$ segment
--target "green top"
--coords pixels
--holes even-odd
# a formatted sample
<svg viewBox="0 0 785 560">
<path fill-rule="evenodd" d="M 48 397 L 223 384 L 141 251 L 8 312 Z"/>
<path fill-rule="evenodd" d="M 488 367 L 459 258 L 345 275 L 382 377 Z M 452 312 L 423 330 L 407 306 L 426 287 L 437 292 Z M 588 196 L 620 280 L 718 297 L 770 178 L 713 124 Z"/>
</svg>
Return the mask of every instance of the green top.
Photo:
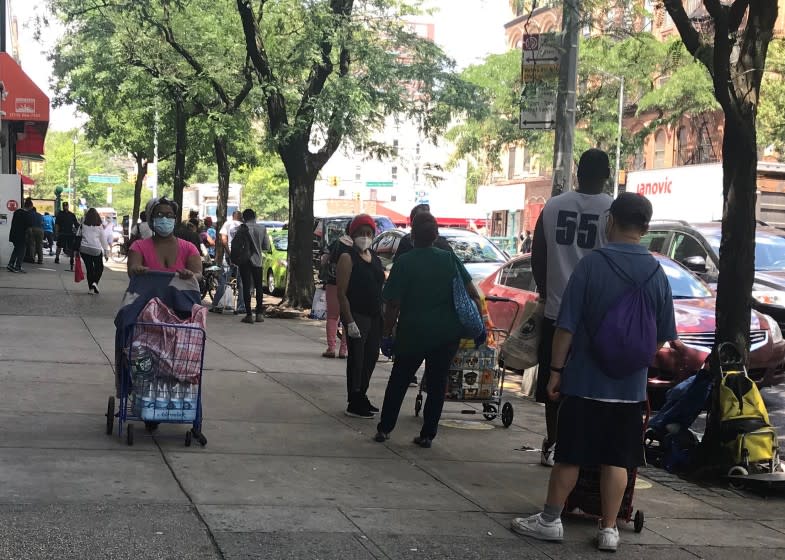
<svg viewBox="0 0 785 560">
<path fill-rule="evenodd" d="M 395 352 L 402 355 L 421 354 L 461 338 L 462 327 L 455 309 L 453 297 L 453 280 L 456 274 L 460 274 L 465 283 L 471 282 L 471 277 L 461 262 L 451 253 L 434 247 L 413 249 L 400 257 L 394 264 L 383 292 L 383 300 L 399 302 L 400 312 L 396 335 Z"/>
</svg>

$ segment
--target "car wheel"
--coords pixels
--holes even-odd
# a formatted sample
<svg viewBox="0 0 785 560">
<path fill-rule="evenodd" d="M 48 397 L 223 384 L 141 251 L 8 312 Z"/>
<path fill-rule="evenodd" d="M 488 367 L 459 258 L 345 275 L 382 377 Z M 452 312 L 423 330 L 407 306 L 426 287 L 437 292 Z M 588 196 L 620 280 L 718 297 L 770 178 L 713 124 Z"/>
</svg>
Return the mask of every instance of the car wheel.
<svg viewBox="0 0 785 560">
<path fill-rule="evenodd" d="M 267 283 L 268 293 L 272 295 L 276 292 L 275 278 L 272 269 L 269 269 L 267 275 Z"/>
</svg>

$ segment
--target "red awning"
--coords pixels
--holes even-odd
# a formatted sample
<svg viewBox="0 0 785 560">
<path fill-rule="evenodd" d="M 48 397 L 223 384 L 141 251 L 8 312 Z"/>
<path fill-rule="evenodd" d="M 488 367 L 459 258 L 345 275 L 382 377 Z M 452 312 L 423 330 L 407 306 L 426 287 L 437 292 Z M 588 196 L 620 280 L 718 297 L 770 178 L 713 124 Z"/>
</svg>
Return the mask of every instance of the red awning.
<svg viewBox="0 0 785 560">
<path fill-rule="evenodd" d="M 465 228 L 469 229 L 485 227 L 487 220 L 483 219 L 465 218 L 448 218 L 436 216 L 436 221 L 440 227 L 450 227 Z"/>
<path fill-rule="evenodd" d="M 22 184 L 25 185 L 34 185 L 35 181 L 31 178 L 23 174 L 19 174 L 21 175 Z"/>
<path fill-rule="evenodd" d="M 5 113 L 2 118 L 7 121 L 31 121 L 48 123 L 50 107 L 49 99 L 43 92 L 27 75 L 12 57 L 7 52 L 0 52 L 0 80 L 4 85 L 5 96 L 0 103 L 0 108 Z"/>
<path fill-rule="evenodd" d="M 379 215 L 385 216 L 389 218 L 396 226 L 403 227 L 409 224 L 409 217 L 396 211 L 389 208 L 382 204 L 377 204 L 376 210 Z"/>
</svg>

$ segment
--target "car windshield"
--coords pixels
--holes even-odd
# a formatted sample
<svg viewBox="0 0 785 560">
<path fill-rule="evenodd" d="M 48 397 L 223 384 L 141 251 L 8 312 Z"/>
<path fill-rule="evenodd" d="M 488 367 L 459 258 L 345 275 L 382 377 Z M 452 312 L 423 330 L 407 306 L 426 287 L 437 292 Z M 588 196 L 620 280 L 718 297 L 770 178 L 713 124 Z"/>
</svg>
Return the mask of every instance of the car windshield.
<svg viewBox="0 0 785 560">
<path fill-rule="evenodd" d="M 661 258 L 660 263 L 668 279 L 674 299 L 692 299 L 713 297 L 713 295 L 706 285 L 683 267 L 672 261 Z"/>
<path fill-rule="evenodd" d="M 456 254 L 464 264 L 506 262 L 507 258 L 504 255 L 494 244 L 484 237 L 477 235 L 445 235 L 446 240 L 449 242 Z"/>
<path fill-rule="evenodd" d="M 288 251 L 288 236 L 279 236 L 272 238 L 272 242 L 276 250 L 283 251 Z"/>
<path fill-rule="evenodd" d="M 774 235 L 769 233 L 757 232 L 755 242 L 755 270 L 762 271 L 773 271 L 785 269 L 785 237 Z M 720 233 L 712 236 L 707 236 L 708 241 L 716 255 L 719 255 L 719 251 L 721 239 Z"/>
</svg>

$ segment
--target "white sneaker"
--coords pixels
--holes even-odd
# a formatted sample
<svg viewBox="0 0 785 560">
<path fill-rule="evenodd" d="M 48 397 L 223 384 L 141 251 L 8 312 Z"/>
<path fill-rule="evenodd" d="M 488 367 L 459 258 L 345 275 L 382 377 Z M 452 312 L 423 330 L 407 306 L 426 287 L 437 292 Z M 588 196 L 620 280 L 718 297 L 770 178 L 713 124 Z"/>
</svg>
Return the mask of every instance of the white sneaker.
<svg viewBox="0 0 785 560">
<path fill-rule="evenodd" d="M 539 540 L 555 542 L 561 542 L 563 539 L 563 527 L 561 518 L 549 523 L 543 520 L 541 513 L 525 518 L 516 518 L 511 521 L 511 529 L 515 532 L 521 535 L 531 537 Z"/>
<path fill-rule="evenodd" d="M 541 465 L 549 467 L 553 467 L 555 463 L 555 457 L 556 443 L 549 445 L 547 439 L 543 441 L 541 455 Z"/>
<path fill-rule="evenodd" d="M 619 544 L 620 539 L 618 529 L 617 527 L 609 528 L 604 528 L 600 527 L 597 538 L 597 546 L 600 551 L 605 551 L 616 552 Z"/>
</svg>

